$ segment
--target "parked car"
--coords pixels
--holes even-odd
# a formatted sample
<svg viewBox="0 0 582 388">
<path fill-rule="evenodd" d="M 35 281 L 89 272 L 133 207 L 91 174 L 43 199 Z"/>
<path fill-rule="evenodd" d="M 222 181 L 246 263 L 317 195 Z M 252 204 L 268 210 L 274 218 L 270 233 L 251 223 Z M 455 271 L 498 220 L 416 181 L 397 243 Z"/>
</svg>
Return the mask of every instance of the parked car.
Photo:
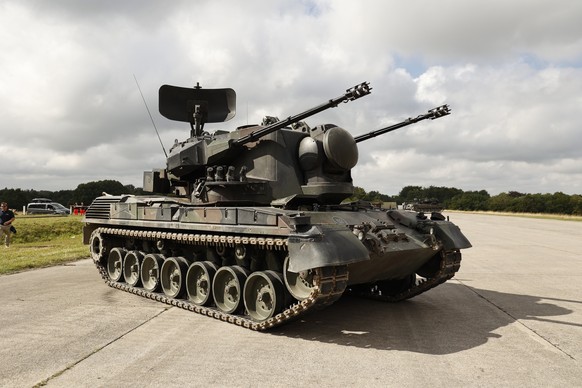
<svg viewBox="0 0 582 388">
<path fill-rule="evenodd" d="M 46 198 L 33 198 L 31 202 L 32 203 L 52 203 L 53 201 L 53 200 Z"/>
<path fill-rule="evenodd" d="M 70 214 L 70 210 L 61 204 L 56 202 L 32 202 L 27 205 L 27 214 L 53 214 L 68 215 Z"/>
</svg>

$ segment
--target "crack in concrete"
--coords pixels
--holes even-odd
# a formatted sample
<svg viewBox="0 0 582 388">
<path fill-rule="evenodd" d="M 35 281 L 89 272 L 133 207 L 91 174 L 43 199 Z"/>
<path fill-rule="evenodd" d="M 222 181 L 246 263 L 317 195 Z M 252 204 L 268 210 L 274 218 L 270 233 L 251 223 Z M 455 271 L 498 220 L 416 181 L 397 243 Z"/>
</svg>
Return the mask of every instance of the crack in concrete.
<svg viewBox="0 0 582 388">
<path fill-rule="evenodd" d="M 75 362 L 66 366 L 65 368 L 57 372 L 33 386 L 33 388 L 41 387 L 45 386 L 52 380 L 58 377 L 67 371 L 71 369 L 85 360 L 104 349 L 138 329 L 172 308 L 170 305 L 158 313 L 134 327 L 121 334 L 102 346 L 92 351 Z"/>
</svg>

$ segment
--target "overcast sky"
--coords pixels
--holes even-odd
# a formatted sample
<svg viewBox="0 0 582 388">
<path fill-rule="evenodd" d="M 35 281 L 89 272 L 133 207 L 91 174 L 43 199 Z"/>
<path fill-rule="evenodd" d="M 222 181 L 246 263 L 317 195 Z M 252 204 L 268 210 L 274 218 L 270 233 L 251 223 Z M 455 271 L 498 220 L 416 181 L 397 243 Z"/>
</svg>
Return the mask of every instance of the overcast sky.
<svg viewBox="0 0 582 388">
<path fill-rule="evenodd" d="M 453 114 L 434 121 L 426 121 L 370 141 L 359 143 L 360 159 L 352 174 L 356 186 L 395 195 L 406 185 L 457 187 L 464 190 L 486 190 L 492 195 L 513 190 L 528 193 L 553 193 L 582 194 L 582 22 L 582 0 L 519 0 L 359 1 L 303 0 L 240 1 L 58 0 L 0 1 L 0 187 L 45 190 L 75 189 L 78 184 L 109 178 L 142 187 L 142 171 L 165 166 L 165 157 L 133 77 L 135 73 L 166 148 L 189 135 L 189 124 L 166 120 L 158 111 L 158 88 L 164 84 L 190 87 L 199 82 L 205 88 L 233 87 L 237 94 L 237 115 L 230 122 L 206 128 L 231 130 L 240 125 L 260 123 L 264 115 L 287 117 L 340 95 L 348 88 L 367 80 L 373 89 L 370 95 L 305 120 L 312 126 L 332 122 L 358 135 L 419 114 L 442 104 L 450 104 Z"/>
</svg>

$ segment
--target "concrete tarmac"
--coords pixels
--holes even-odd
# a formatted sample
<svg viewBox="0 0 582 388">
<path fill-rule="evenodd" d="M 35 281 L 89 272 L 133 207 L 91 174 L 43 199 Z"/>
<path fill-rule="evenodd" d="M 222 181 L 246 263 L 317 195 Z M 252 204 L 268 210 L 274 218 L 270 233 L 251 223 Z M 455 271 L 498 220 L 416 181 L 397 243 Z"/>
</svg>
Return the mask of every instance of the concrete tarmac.
<svg viewBox="0 0 582 388">
<path fill-rule="evenodd" d="M 340 386 L 463 387 L 573 387 L 582 386 L 582 259 L 581 251 L 582 222 L 541 220 L 502 216 L 447 213 L 475 246 L 464 251 L 461 269 L 454 279 L 409 301 L 394 304 L 344 297 L 327 309 L 310 315 L 304 319 L 265 333 L 255 332 L 109 288 L 104 284 L 90 260 L 0 277 L 0 387 L 29 387 L 37 385 L 52 387 L 206 386 L 217 387 L 336 387 Z"/>
</svg>

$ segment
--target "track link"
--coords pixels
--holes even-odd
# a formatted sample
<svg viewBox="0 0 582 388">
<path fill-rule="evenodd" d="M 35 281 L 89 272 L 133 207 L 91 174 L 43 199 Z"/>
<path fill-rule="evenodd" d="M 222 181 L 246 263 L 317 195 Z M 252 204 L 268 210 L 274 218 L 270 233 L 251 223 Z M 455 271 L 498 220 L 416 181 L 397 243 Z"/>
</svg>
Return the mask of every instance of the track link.
<svg viewBox="0 0 582 388">
<path fill-rule="evenodd" d="M 161 292 L 151 292 L 139 287 L 134 287 L 122 282 L 118 282 L 111 280 L 104 264 L 105 260 L 96 260 L 95 264 L 102 278 L 108 286 L 149 299 L 187 310 L 256 331 L 264 331 L 284 324 L 305 315 L 309 312 L 325 308 L 339 299 L 347 288 L 348 276 L 347 266 L 324 267 L 315 269 L 314 287 L 308 297 L 287 307 L 280 313 L 262 322 L 253 321 L 248 315 L 240 315 L 228 314 L 214 307 L 196 305 L 184 299 L 177 299 L 167 296 Z M 287 249 L 287 239 L 243 236 L 232 236 L 204 234 L 172 233 L 161 231 L 147 231 L 118 228 L 102 227 L 95 230 L 103 236 L 145 239 L 150 240 L 169 240 L 185 244 L 220 245 L 233 246 L 240 243 L 254 245 L 264 249 Z M 357 292 L 352 291 L 352 295 L 385 302 L 399 302 L 414 297 L 431 289 L 454 277 L 460 267 L 461 255 L 458 251 L 442 252 L 439 270 L 429 279 L 417 278 L 416 283 L 409 288 L 396 294 L 383 294 L 379 289 L 371 287 L 363 292 L 360 287 Z"/>
<path fill-rule="evenodd" d="M 461 259 L 461 253 L 457 251 L 450 251 L 442 253 L 439 269 L 431 278 L 417 278 L 414 285 L 407 289 L 396 294 L 390 295 L 383 295 L 379 289 L 371 287 L 369 291 L 359 291 L 352 294 L 358 296 L 381 301 L 394 303 L 409 299 L 427 291 L 453 278 L 460 267 Z"/>
<path fill-rule="evenodd" d="M 102 278 L 108 286 L 146 298 L 187 310 L 256 331 L 262 331 L 276 327 L 298 318 L 312 311 L 320 309 L 330 305 L 341 297 L 347 286 L 348 275 L 347 266 L 338 266 L 319 268 L 315 269 L 314 287 L 308 297 L 287 307 L 280 313 L 262 322 L 255 322 L 245 315 L 238 315 L 228 314 L 214 307 L 198 306 L 186 300 L 172 298 L 158 292 L 150 292 L 142 288 L 130 286 L 126 283 L 111 280 L 104 264 L 105 260 L 93 260 Z M 286 249 L 288 242 L 284 239 L 275 239 L 260 237 L 239 237 L 203 234 L 169 233 L 161 231 L 147 231 L 128 229 L 102 227 L 95 230 L 103 236 L 117 236 L 153 240 L 162 239 L 177 241 L 186 244 L 228 245 L 241 243 L 255 245 L 268 249 Z"/>
</svg>

